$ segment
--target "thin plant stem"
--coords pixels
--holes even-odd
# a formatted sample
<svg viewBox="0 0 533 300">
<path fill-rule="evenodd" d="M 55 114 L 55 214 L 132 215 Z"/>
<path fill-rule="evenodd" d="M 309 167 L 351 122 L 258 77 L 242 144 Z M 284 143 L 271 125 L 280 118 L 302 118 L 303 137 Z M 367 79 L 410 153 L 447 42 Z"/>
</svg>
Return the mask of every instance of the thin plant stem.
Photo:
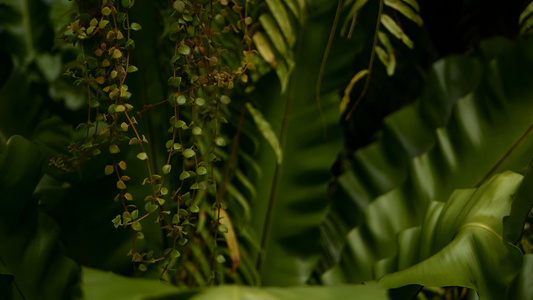
<svg viewBox="0 0 533 300">
<path fill-rule="evenodd" d="M 345 117 L 345 121 L 348 121 L 351 117 L 360 103 L 363 98 L 365 97 L 369 87 L 373 68 L 378 38 L 378 33 L 380 28 L 381 22 L 381 17 L 383 9 L 383 0 L 380 0 L 379 4 L 379 8 L 377 18 L 376 27 L 374 35 L 374 39 L 368 68 L 368 72 L 363 90 L 356 101 L 355 101 L 350 110 Z"/>
</svg>

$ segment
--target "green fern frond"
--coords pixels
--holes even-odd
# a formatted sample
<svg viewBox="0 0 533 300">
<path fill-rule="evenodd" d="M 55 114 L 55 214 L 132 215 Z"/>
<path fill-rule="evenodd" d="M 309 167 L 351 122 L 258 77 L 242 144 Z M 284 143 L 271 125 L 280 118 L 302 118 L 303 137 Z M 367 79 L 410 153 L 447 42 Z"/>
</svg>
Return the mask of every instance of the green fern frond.
<svg viewBox="0 0 533 300">
<path fill-rule="evenodd" d="M 276 72 L 281 84 L 282 94 L 286 91 L 289 79 L 294 67 L 294 56 L 293 51 L 296 41 L 296 32 L 305 19 L 306 0 L 265 0 L 268 11 L 263 13 L 259 16 L 259 20 L 262 30 L 254 32 L 252 38 L 259 53 L 263 58 Z"/>
<path fill-rule="evenodd" d="M 419 12 L 419 6 L 417 0 L 383 0 L 384 5 L 401 14 L 421 27 L 423 22 Z M 383 32 L 378 30 L 375 34 L 380 34 L 379 41 L 381 45 L 372 50 L 376 52 L 380 61 L 384 64 L 387 69 L 387 74 L 391 77 L 394 73 L 396 65 L 396 60 L 394 56 L 394 49 L 388 39 L 383 38 Z M 357 0 L 355 1 L 347 1 L 343 6 L 344 10 L 350 9 L 343 23 L 341 31 L 341 35 L 351 37 L 356 23 L 358 14 L 370 0 Z M 378 17 L 381 23 L 392 35 L 403 42 L 408 48 L 413 48 L 414 44 L 401 27 L 390 15 L 382 13 Z"/>
<path fill-rule="evenodd" d="M 531 32 L 533 28 L 533 0 L 524 10 L 521 14 L 519 18 L 520 31 L 522 34 Z"/>
</svg>

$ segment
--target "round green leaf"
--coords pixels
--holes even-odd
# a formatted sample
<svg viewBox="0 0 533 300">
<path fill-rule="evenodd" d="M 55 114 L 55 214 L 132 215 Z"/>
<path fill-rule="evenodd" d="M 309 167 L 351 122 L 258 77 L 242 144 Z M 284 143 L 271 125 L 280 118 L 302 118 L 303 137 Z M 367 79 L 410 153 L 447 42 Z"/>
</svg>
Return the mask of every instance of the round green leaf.
<svg viewBox="0 0 533 300">
<path fill-rule="evenodd" d="M 225 19 L 223 15 L 221 14 L 217 14 L 216 16 L 215 14 L 214 20 L 216 24 L 220 25 L 224 25 L 225 21 Z"/>
<path fill-rule="evenodd" d="M 135 231 L 139 231 L 142 230 L 142 226 L 140 222 L 136 221 L 137 222 L 132 223 L 132 227 Z"/>
<path fill-rule="evenodd" d="M 195 101 L 196 105 L 201 106 L 205 105 L 205 99 L 200 97 L 198 99 L 197 97 Z"/>
<path fill-rule="evenodd" d="M 190 177 L 190 175 L 187 171 L 183 171 L 180 175 L 180 180 L 183 180 Z"/>
<path fill-rule="evenodd" d="M 130 27 L 132 30 L 137 31 L 141 30 L 142 28 L 142 26 L 140 24 L 136 23 L 132 23 Z"/>
<path fill-rule="evenodd" d="M 196 173 L 199 175 L 203 175 L 207 174 L 207 169 L 205 167 L 201 166 L 197 168 Z"/>
<path fill-rule="evenodd" d="M 168 164 L 164 165 L 162 168 L 163 174 L 167 175 L 168 174 L 170 173 L 171 169 L 172 166 Z"/>
<path fill-rule="evenodd" d="M 221 146 L 226 146 L 226 141 L 223 139 L 225 138 L 219 137 L 215 140 L 216 145 Z"/>
<path fill-rule="evenodd" d="M 105 175 L 109 175 L 113 173 L 114 171 L 114 169 L 113 165 L 106 165 L 105 168 L 104 173 L 105 171 Z"/>
<path fill-rule="evenodd" d="M 193 127 L 192 131 L 193 135 L 201 135 L 202 133 L 202 129 L 200 127 L 194 126 L 196 127 Z"/>
<path fill-rule="evenodd" d="M 170 252 L 170 256 L 175 259 L 176 258 L 177 258 L 181 255 L 179 251 L 175 249 Z"/>
<path fill-rule="evenodd" d="M 183 152 L 183 156 L 187 158 L 191 158 L 191 157 L 195 156 L 195 152 L 191 149 L 185 149 Z"/>
<path fill-rule="evenodd" d="M 231 101 L 231 100 L 228 96 L 224 95 L 223 94 L 220 98 L 221 103 L 226 104 L 226 105 L 230 103 Z"/>
<path fill-rule="evenodd" d="M 191 50 L 189 46 L 185 45 L 181 45 L 178 49 L 178 53 L 183 55 L 187 56 L 191 54 Z"/>
<path fill-rule="evenodd" d="M 179 95 L 176 100 L 177 104 L 180 105 L 185 105 L 187 100 L 187 98 L 183 95 Z"/>
<path fill-rule="evenodd" d="M 122 180 L 118 180 L 116 184 L 117 188 L 123 190 L 127 188 L 125 184 Z"/>
<path fill-rule="evenodd" d="M 109 151 L 111 154 L 115 154 L 120 152 L 120 150 L 118 146 L 114 144 L 111 144 L 109 147 Z"/>
<path fill-rule="evenodd" d="M 128 73 L 132 73 L 138 71 L 138 68 L 136 66 L 132 65 L 130 65 L 127 70 Z"/>
<path fill-rule="evenodd" d="M 109 16 L 110 13 L 111 15 L 111 9 L 108 7 L 104 7 L 101 11 L 104 16 Z"/>
</svg>

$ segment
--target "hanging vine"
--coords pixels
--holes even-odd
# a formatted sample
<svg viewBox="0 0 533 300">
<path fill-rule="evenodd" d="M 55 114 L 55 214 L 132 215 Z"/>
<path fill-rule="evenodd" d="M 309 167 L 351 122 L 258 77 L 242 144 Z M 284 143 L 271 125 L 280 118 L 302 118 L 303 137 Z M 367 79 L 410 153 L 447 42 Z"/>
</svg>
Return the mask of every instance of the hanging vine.
<svg viewBox="0 0 533 300">
<path fill-rule="evenodd" d="M 121 203 L 122 211 L 112 221 L 115 227 L 129 228 L 132 238 L 130 256 L 136 274 L 147 271 L 152 267 L 158 270 L 159 278 L 177 283 L 200 284 L 214 282 L 217 265 L 225 261 L 224 255 L 217 251 L 219 232 L 223 234 L 230 252 L 224 251 L 233 261 L 231 269 L 235 271 L 239 261 L 236 238 L 223 201 L 224 189 L 219 189 L 221 172 L 219 164 L 229 138 L 220 127 L 230 116 L 228 108 L 234 88 L 239 83 L 246 85 L 249 81 L 247 73 L 254 55 L 249 30 L 252 20 L 248 13 L 248 3 L 244 1 L 210 0 L 176 0 L 159 7 L 164 28 L 162 45 L 171 50 L 167 60 L 169 68 L 162 68 L 162 72 L 168 72 L 168 97 L 137 108 L 129 101 L 135 97 L 128 89 L 128 75 L 142 70 L 131 64 L 131 58 L 135 53 L 135 31 L 142 30 L 142 25 L 131 20 L 130 11 L 134 6 L 135 0 L 77 1 L 77 16 L 66 28 L 63 34 L 64 41 L 78 45 L 80 52 L 75 65 L 67 70 L 66 75 L 74 78 L 77 85 L 84 89 L 87 102 L 87 121 L 76 128 L 81 141 L 70 145 L 69 154 L 53 158 L 50 163 L 68 172 L 75 172 L 86 162 L 106 151 L 112 158 L 102 171 L 106 176 L 113 176 L 116 181 L 117 194 L 114 200 Z M 166 156 L 163 162 L 158 164 L 152 141 L 148 140 L 136 118 L 160 108 L 168 113 L 169 127 L 165 144 Z M 138 241 L 146 238 L 143 226 L 155 218 L 163 238 L 164 250 L 138 248 Z M 135 158 L 145 163 L 144 179 L 131 178 L 127 171 L 132 151 Z M 205 279 L 197 275 L 205 249 L 210 253 L 210 267 L 204 271 Z M 236 52 L 224 49 L 225 43 L 239 41 Z M 140 197 L 144 199 L 142 206 L 136 199 Z M 140 189 L 137 182 L 149 189 Z"/>
</svg>

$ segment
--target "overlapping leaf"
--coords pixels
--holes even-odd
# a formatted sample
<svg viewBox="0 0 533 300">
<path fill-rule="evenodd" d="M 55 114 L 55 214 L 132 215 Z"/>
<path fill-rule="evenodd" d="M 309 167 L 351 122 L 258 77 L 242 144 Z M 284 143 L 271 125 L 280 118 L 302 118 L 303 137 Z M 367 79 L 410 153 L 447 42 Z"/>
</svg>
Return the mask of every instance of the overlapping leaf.
<svg viewBox="0 0 533 300">
<path fill-rule="evenodd" d="M 519 18 L 520 29 L 522 33 L 530 33 L 533 26 L 533 19 L 531 13 L 532 15 L 533 9 L 533 2 L 531 2 L 524 10 L 521 14 Z"/>
<path fill-rule="evenodd" d="M 316 103 L 315 86 L 322 56 L 329 33 L 329 28 L 323 25 L 333 20 L 327 18 L 335 8 L 335 3 L 330 3 L 327 7 L 321 6 L 321 11 L 312 15 L 300 33 L 297 65 L 287 93 L 279 98 L 279 90 L 272 89 L 272 76 L 258 83 L 256 93 L 252 94 L 254 106 L 261 110 L 273 129 L 280 137 L 280 143 L 283 150 L 283 164 L 274 164 L 277 160 L 274 152 L 266 142 L 262 140 L 255 157 L 262 171 L 261 176 L 253 181 L 257 189 L 257 198 L 251 201 L 253 219 L 251 228 L 258 236 L 256 243 L 264 247 L 258 262 L 261 273 L 262 284 L 287 286 L 303 284 L 307 281 L 320 255 L 319 237 L 320 233 L 318 227 L 324 217 L 327 207 L 327 183 L 330 176 L 330 167 L 342 142 L 338 118 L 339 83 L 335 89 L 330 87 L 342 80 L 348 81 L 347 72 L 353 58 L 352 54 L 339 50 L 334 56 L 334 68 L 325 70 L 337 75 L 328 79 L 328 92 L 323 94 L 322 107 L 326 124 L 321 123 L 320 112 Z"/>
<path fill-rule="evenodd" d="M 373 299 L 377 300 L 388 299 L 387 292 L 379 283 L 371 283 L 364 285 L 347 285 L 332 287 L 309 287 L 271 288 L 262 288 L 230 285 L 200 289 L 181 289 L 153 280 L 147 280 L 128 278 L 111 273 L 88 268 L 83 268 L 83 287 L 85 300 L 113 299 L 117 300 L 169 299 L 177 300 L 186 299 L 204 300 L 208 299 L 219 300 L 241 299 L 260 300 L 269 299 L 273 300 L 304 299 L 322 300 L 335 299 L 343 300 Z"/>
<path fill-rule="evenodd" d="M 419 14 L 419 6 L 416 0 L 378 0 L 379 8 L 376 22 L 383 26 L 389 34 L 402 41 L 408 48 L 413 48 L 414 44 L 395 19 L 382 9 L 385 6 L 402 15 L 419 26 L 422 26 L 422 20 Z M 376 45 L 374 50 L 382 63 L 386 66 L 388 75 L 391 76 L 394 74 L 396 66 L 396 60 L 394 48 L 390 42 L 387 35 L 384 31 L 376 29 L 375 35 L 378 35 L 381 46 Z M 348 10 L 348 14 L 345 18 L 341 31 L 342 34 L 351 37 L 359 14 L 364 7 L 368 4 L 369 0 L 354 0 L 346 1 L 343 6 L 344 10 Z"/>
<path fill-rule="evenodd" d="M 376 276 L 413 265 L 401 271 L 386 275 L 379 280 L 390 289 L 414 284 L 429 286 L 461 286 L 476 289 L 482 299 L 504 299 L 511 282 L 521 268 L 522 256 L 521 251 L 505 241 L 502 218 L 510 213 L 514 195 L 523 180 L 522 175 L 508 171 L 493 177 L 477 189 L 456 190 L 447 202 L 432 202 L 416 238 L 400 233 L 398 237 L 398 254 L 394 258 L 381 261 L 376 265 Z M 523 184 L 530 185 L 530 181 Z"/>
<path fill-rule="evenodd" d="M 263 28 L 265 34 L 259 30 L 253 34 L 252 38 L 258 51 L 261 55 L 275 70 L 281 83 L 282 93 L 285 92 L 288 86 L 290 76 L 294 68 L 294 56 L 293 52 L 296 41 L 297 34 L 296 33 L 305 18 L 306 4 L 306 0 L 292 0 L 288 1 L 274 0 L 267 0 L 266 2 L 269 12 L 264 13 L 259 16 L 259 22 Z"/>
<path fill-rule="evenodd" d="M 60 229 L 53 219 L 47 215 L 39 212 L 37 200 L 32 194 L 42 175 L 41 170 L 42 157 L 36 147 L 28 141 L 19 136 L 14 136 L 8 140 L 6 149 L 0 154 L 0 189 L 2 193 L 0 197 L 0 256 L 0 262 L 13 275 L 12 296 L 24 299 L 71 299 L 79 296 L 79 292 L 76 288 L 79 278 L 79 268 L 75 262 L 66 255 L 59 239 Z"/>
<path fill-rule="evenodd" d="M 330 251 L 328 255 L 335 259 L 344 241 L 344 236 L 349 230 L 358 225 L 361 219 L 360 215 L 375 198 L 393 189 L 405 180 L 408 169 L 408 161 L 424 152 L 435 144 L 436 140 L 435 129 L 446 124 L 453 108 L 457 101 L 477 87 L 481 77 L 483 67 L 479 59 L 457 56 L 444 59 L 435 63 L 428 75 L 425 88 L 416 103 L 409 105 L 389 116 L 385 120 L 385 128 L 381 139 L 374 143 L 357 151 L 354 156 L 351 166 L 347 171 L 338 177 L 332 197 L 335 200 L 322 229 L 329 238 L 327 245 Z"/>
<path fill-rule="evenodd" d="M 385 258 L 395 256 L 399 250 L 396 245 L 396 235 L 405 229 L 420 226 L 431 200 L 445 201 L 454 189 L 472 187 L 483 182 L 496 172 L 509 169 L 517 171 L 523 170 L 533 152 L 533 142 L 529 135 L 532 123 L 530 118 L 533 108 L 529 100 L 533 95 L 528 86 L 532 76 L 530 70 L 533 62 L 527 52 L 532 42 L 531 38 L 525 37 L 488 64 L 478 87 L 471 93 L 459 100 L 453 108 L 450 120 L 447 125 L 436 130 L 436 144 L 428 151 L 412 159 L 408 165 L 408 180 L 395 189 L 379 197 L 368 206 L 364 215 L 364 223 L 348 234 L 346 247 L 337 266 L 324 275 L 325 282 L 336 282 L 341 281 L 358 282 L 376 278 L 376 263 Z M 404 119 L 405 123 L 409 124 L 410 120 Z"/>
</svg>

